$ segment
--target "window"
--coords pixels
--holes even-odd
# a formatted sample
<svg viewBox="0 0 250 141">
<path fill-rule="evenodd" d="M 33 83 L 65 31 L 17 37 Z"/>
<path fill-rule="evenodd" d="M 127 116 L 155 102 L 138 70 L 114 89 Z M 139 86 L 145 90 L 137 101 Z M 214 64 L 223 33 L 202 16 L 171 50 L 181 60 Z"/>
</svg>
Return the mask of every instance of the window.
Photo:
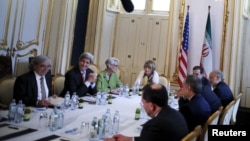
<svg viewBox="0 0 250 141">
<path fill-rule="evenodd" d="M 155 11 L 167 11 L 165 12 L 169 11 L 170 4 L 170 0 L 153 0 L 152 6 L 152 10 Z"/>
<path fill-rule="evenodd" d="M 164 14 L 168 13 L 170 5 L 170 1 L 172 0 L 130 0 L 133 2 L 134 6 L 134 12 L 137 13 L 154 14 L 160 13 Z"/>
<path fill-rule="evenodd" d="M 146 0 L 132 0 L 133 4 L 134 4 L 134 8 L 135 10 L 139 10 L 144 11 L 146 6 Z"/>
</svg>

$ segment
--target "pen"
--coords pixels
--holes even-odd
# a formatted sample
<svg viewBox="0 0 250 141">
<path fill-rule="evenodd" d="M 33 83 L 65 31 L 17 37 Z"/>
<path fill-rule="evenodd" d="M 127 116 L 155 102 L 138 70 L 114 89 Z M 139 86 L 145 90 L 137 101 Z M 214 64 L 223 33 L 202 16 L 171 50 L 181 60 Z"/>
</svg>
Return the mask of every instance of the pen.
<svg viewBox="0 0 250 141">
<path fill-rule="evenodd" d="M 13 129 L 18 130 L 19 128 L 18 127 L 10 126 L 7 127 Z"/>
</svg>

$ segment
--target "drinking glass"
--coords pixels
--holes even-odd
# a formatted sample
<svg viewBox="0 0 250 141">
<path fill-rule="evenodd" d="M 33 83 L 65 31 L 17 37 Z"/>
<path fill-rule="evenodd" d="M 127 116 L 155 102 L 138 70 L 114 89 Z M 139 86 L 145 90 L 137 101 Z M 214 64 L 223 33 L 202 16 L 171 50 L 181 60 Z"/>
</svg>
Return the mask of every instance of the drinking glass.
<svg viewBox="0 0 250 141">
<path fill-rule="evenodd" d="M 82 121 L 84 122 L 81 122 L 80 130 L 80 134 L 88 134 L 89 132 L 89 122 L 88 122 Z"/>
<path fill-rule="evenodd" d="M 39 116 L 39 128 L 47 128 L 48 126 L 48 116 L 47 112 L 41 112 Z"/>
</svg>

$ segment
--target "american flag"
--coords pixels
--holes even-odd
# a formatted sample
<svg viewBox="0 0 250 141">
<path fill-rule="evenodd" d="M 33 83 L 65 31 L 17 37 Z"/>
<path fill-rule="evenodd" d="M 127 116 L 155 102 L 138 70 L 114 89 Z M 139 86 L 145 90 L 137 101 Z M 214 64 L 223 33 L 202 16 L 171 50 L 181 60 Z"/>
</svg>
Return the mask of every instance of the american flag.
<svg viewBox="0 0 250 141">
<path fill-rule="evenodd" d="M 183 34 L 183 39 L 181 44 L 179 60 L 179 66 L 178 79 L 178 83 L 180 87 L 182 87 L 182 83 L 184 79 L 185 79 L 187 75 L 188 59 L 188 48 L 189 32 L 189 12 L 187 11 L 185 23 Z"/>
</svg>

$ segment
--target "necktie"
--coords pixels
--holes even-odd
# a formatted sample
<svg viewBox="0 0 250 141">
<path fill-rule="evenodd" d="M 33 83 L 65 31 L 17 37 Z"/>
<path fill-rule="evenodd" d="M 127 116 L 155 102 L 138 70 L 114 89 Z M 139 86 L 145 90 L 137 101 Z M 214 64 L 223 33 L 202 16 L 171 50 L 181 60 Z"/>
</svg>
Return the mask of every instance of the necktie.
<svg viewBox="0 0 250 141">
<path fill-rule="evenodd" d="M 82 74 L 82 79 L 84 83 L 85 81 L 85 71 L 83 71 Z"/>
<path fill-rule="evenodd" d="M 41 89 L 42 99 L 46 99 L 46 93 L 44 83 L 44 77 L 41 77 L 40 80 Z"/>
</svg>

